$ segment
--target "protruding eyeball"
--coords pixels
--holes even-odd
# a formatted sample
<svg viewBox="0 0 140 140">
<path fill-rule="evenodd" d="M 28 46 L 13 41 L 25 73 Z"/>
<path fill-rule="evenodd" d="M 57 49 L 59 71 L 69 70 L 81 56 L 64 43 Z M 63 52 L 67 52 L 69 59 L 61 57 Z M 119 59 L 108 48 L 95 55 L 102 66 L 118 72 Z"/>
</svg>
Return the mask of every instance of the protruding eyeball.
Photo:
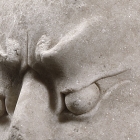
<svg viewBox="0 0 140 140">
<path fill-rule="evenodd" d="M 95 107 L 100 97 L 100 93 L 99 89 L 96 84 L 93 84 L 79 91 L 72 93 L 69 94 L 65 96 L 65 103 L 68 110 L 73 113 L 77 115 L 80 115 L 85 113 L 88 112 Z"/>
<path fill-rule="evenodd" d="M 0 117 L 4 115 L 6 112 L 5 104 L 4 99 L 5 98 L 0 98 Z"/>
</svg>

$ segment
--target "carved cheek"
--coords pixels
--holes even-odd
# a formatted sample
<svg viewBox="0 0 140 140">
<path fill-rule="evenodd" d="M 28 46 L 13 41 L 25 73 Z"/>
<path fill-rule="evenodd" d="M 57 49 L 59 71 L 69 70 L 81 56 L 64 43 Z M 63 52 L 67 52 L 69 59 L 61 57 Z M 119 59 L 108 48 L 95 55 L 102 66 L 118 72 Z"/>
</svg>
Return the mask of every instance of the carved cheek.
<svg viewBox="0 0 140 140">
<path fill-rule="evenodd" d="M 69 95 L 66 95 L 65 99 L 65 103 L 68 110 L 73 113 L 79 115 L 83 114 L 87 112 L 88 112 L 94 108 L 99 100 L 100 96 L 100 92 L 99 89 L 96 84 L 93 84 L 88 87 L 76 92 L 68 94 Z"/>
</svg>

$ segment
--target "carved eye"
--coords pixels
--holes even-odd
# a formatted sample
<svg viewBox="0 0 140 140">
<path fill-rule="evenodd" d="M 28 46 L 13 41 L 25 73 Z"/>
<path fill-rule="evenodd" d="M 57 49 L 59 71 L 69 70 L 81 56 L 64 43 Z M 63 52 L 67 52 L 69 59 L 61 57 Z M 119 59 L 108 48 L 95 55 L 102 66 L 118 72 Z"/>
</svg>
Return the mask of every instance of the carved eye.
<svg viewBox="0 0 140 140">
<path fill-rule="evenodd" d="M 73 113 L 77 115 L 80 115 L 90 111 L 91 110 L 95 107 L 100 97 L 100 93 L 99 89 L 96 84 L 93 84 L 79 91 L 73 92 L 75 93 L 70 93 L 65 96 L 65 104 L 68 110 Z"/>
</svg>

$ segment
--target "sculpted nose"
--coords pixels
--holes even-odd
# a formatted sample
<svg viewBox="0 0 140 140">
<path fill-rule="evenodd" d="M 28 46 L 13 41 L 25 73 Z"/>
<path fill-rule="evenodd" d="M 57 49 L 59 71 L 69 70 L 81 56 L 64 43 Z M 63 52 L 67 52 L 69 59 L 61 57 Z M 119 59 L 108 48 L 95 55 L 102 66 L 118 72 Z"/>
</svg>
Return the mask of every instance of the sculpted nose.
<svg viewBox="0 0 140 140">
<path fill-rule="evenodd" d="M 49 106 L 49 97 L 48 90 L 44 84 L 43 84 L 38 76 L 39 75 L 32 70 L 31 70 L 27 72 L 24 77 L 23 82 L 22 88 L 20 94 L 15 110 L 12 120 L 11 126 L 9 132 L 9 140 L 17 139 L 28 140 L 26 139 L 32 140 L 30 139 L 37 140 L 41 139 L 42 140 L 46 140 L 46 138 L 50 138 L 52 133 L 51 132 L 51 126 L 53 126 L 53 121 L 55 120 L 55 116 L 51 111 L 51 110 Z"/>
</svg>

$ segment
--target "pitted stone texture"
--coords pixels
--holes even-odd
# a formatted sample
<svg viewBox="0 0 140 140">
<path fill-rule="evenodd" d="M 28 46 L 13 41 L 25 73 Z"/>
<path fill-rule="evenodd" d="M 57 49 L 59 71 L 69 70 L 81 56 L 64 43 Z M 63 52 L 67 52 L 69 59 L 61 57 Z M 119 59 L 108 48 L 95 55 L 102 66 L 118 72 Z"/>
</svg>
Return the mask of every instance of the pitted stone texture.
<svg viewBox="0 0 140 140">
<path fill-rule="evenodd" d="M 139 0 L 126 0 L 122 1 L 118 0 L 82 0 L 16 0 L 0 0 L 0 49 L 1 59 L 0 68 L 0 94 L 5 97 L 5 106 L 7 114 L 0 118 L 0 139 L 5 140 L 12 140 L 16 139 L 29 140 L 91 140 L 119 140 L 131 140 L 129 139 L 137 140 L 140 136 L 140 113 L 139 109 L 140 103 L 139 98 L 140 82 L 139 78 L 140 74 L 139 68 L 140 64 L 140 48 L 139 44 L 140 38 L 140 13 L 139 15 L 140 4 Z M 65 94 L 72 94 L 74 100 L 74 93 L 80 93 L 80 91 L 95 83 L 99 87 L 100 93 L 100 99 L 92 110 L 79 115 L 75 114 L 66 109 L 65 98 Z M 84 98 L 89 97 L 87 91 L 82 94 Z M 8 56 L 11 63 L 4 63 Z"/>
</svg>

